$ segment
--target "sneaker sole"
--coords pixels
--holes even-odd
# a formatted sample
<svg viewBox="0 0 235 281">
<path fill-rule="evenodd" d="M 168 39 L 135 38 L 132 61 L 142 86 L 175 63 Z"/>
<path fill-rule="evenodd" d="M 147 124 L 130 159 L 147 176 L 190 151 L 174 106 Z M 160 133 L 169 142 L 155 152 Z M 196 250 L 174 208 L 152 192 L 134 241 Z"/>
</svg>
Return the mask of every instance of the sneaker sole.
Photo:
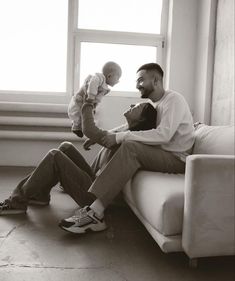
<svg viewBox="0 0 235 281">
<path fill-rule="evenodd" d="M 49 202 L 38 201 L 34 200 L 30 200 L 29 199 L 28 204 L 31 205 L 45 206 L 49 205 Z"/>
<path fill-rule="evenodd" d="M 68 228 L 64 227 L 63 225 L 59 224 L 59 227 L 66 231 L 71 232 L 69 233 L 81 234 L 86 233 L 88 231 L 98 232 L 107 229 L 107 227 L 106 223 L 100 223 L 102 224 L 89 226 L 83 227 L 82 228 L 80 227 L 72 226 Z"/>
</svg>

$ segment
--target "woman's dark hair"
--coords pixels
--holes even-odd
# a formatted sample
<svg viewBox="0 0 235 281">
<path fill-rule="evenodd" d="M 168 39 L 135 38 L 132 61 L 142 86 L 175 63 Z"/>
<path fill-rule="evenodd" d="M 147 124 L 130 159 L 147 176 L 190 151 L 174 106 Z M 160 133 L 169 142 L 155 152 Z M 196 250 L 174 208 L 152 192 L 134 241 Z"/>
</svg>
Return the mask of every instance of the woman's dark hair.
<svg viewBox="0 0 235 281">
<path fill-rule="evenodd" d="M 155 108 L 149 103 L 146 103 L 142 110 L 141 117 L 137 124 L 129 127 L 129 130 L 132 131 L 148 130 L 156 128 L 157 112 Z"/>
</svg>

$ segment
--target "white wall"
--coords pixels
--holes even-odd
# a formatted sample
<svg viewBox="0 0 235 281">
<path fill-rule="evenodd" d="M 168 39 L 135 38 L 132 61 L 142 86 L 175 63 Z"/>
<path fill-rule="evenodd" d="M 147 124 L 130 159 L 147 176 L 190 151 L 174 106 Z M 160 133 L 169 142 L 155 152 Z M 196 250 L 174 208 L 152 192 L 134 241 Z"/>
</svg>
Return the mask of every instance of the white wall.
<svg viewBox="0 0 235 281">
<path fill-rule="evenodd" d="M 44 141 L 20 140 L 0 140 L 0 166 L 26 166 L 24 167 L 36 166 L 39 162 L 50 149 L 56 148 L 60 145 L 61 141 L 51 140 Z M 93 146 L 92 150 L 86 152 L 82 147 L 82 142 L 72 142 L 76 146 L 87 161 L 87 162 L 91 164 L 95 156 L 101 147 L 98 145 Z"/>
</svg>

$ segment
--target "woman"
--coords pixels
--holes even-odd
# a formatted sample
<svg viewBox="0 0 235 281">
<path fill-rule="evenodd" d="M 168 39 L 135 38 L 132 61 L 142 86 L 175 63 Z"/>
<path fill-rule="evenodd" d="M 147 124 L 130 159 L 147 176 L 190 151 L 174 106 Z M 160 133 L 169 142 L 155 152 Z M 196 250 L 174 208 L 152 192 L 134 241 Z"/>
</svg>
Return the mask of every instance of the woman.
<svg viewBox="0 0 235 281">
<path fill-rule="evenodd" d="M 124 131 L 128 130 L 133 131 L 149 130 L 155 128 L 156 128 L 157 110 L 149 103 L 139 103 L 141 104 L 131 105 L 130 108 L 123 113 L 126 119 L 127 123 L 110 131 L 115 133 L 120 131 Z M 83 130 L 85 134 L 89 139 L 84 142 L 83 146 L 85 150 L 89 150 L 92 144 L 97 143 L 103 146 L 102 139 L 108 132 L 96 127 L 92 113 L 93 108 L 92 105 L 93 104 L 85 103 L 82 109 L 83 121 Z M 120 145 L 117 145 L 111 149 L 104 148 L 99 152 L 91 166 L 96 176 L 111 158 L 116 151 Z"/>
<path fill-rule="evenodd" d="M 64 189 L 75 201 L 81 207 L 91 204 L 96 197 L 91 193 L 88 190 L 95 177 L 96 172 L 101 165 L 100 163 L 106 163 L 101 159 L 102 152 L 97 156 L 93 166 L 90 167 L 78 150 L 70 142 L 63 142 L 58 149 L 53 149 L 49 151 L 32 173 L 21 181 L 14 190 L 9 198 L 0 203 L 0 215 L 9 214 L 18 214 L 26 212 L 28 205 L 32 204 L 43 205 L 48 205 L 50 200 L 50 192 L 53 186 L 60 182 Z M 150 103 L 142 103 L 130 108 L 130 109 L 124 113 L 127 123 L 126 129 L 133 130 L 140 130 L 156 128 L 156 111 Z M 83 118 L 83 129 L 86 136 L 90 138 L 84 145 L 84 149 L 88 149 L 92 143 L 98 143 L 102 145 L 102 137 L 109 132 L 96 127 L 94 122 L 93 111 L 93 104 L 85 103 L 82 110 Z M 106 162 L 111 155 L 106 155 Z"/>
</svg>

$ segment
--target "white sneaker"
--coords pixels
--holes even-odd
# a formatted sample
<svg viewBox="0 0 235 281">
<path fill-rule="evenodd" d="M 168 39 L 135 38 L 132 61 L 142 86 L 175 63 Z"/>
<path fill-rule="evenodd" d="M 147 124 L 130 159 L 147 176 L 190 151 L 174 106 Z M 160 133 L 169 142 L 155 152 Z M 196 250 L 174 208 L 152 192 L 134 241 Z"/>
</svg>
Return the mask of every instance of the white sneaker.
<svg viewBox="0 0 235 281">
<path fill-rule="evenodd" d="M 107 227 L 103 217 L 99 217 L 89 206 L 86 206 L 86 207 L 79 209 L 75 215 L 69 218 L 63 220 L 59 223 L 59 227 L 60 227 L 65 230 L 74 233 L 84 233 L 88 230 L 95 231 L 101 231 L 106 229 Z"/>
<path fill-rule="evenodd" d="M 47 201 L 37 200 L 39 199 L 35 198 L 31 197 L 30 199 L 29 197 L 28 204 L 30 205 L 34 205 L 45 206 L 49 205 L 49 200 Z"/>
</svg>

